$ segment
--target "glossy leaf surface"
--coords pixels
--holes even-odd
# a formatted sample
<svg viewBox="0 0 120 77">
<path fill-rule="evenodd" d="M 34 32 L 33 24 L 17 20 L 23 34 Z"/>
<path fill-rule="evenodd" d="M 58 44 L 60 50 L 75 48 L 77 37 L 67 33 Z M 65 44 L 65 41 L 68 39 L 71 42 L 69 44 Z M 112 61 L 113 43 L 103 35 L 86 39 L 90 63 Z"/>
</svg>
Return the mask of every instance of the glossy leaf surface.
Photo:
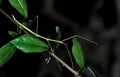
<svg viewBox="0 0 120 77">
<path fill-rule="evenodd" d="M 72 53 L 74 57 L 76 62 L 81 69 L 84 67 L 85 61 L 83 51 L 81 46 L 79 42 L 76 38 L 73 38 L 72 41 L 73 41 L 72 52 Z"/>
<path fill-rule="evenodd" d="M 43 42 L 36 38 L 26 34 L 27 35 L 23 35 L 11 41 L 12 44 L 17 48 L 22 51 L 26 53 L 37 53 L 47 51 L 49 48 L 47 44 Z"/>
<path fill-rule="evenodd" d="M 16 48 L 10 43 L 8 43 L 6 44 L 0 48 L 0 67 L 2 67 L 7 61 L 11 59 L 11 58 L 15 52 Z"/>
<path fill-rule="evenodd" d="M 28 17 L 28 10 L 26 0 L 9 0 L 10 4 L 23 16 L 26 18 Z"/>
<path fill-rule="evenodd" d="M 61 31 L 59 27 L 57 25 L 56 28 L 56 33 L 57 35 L 56 40 L 60 40 L 61 38 Z M 58 48 L 60 44 L 61 43 L 56 43 L 56 48 Z"/>
</svg>

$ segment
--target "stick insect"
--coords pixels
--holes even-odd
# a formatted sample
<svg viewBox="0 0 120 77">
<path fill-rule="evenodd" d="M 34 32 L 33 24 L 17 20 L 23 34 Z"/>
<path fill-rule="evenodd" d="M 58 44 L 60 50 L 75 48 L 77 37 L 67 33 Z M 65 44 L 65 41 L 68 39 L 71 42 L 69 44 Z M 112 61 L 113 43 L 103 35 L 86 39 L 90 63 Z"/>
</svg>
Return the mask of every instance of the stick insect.
<svg viewBox="0 0 120 77">
<path fill-rule="evenodd" d="M 36 37 L 43 39 L 47 41 L 50 49 L 51 52 L 52 50 L 52 53 L 56 54 L 54 52 L 55 48 L 52 47 L 50 43 L 51 42 L 52 42 L 64 45 L 65 46 L 71 61 L 72 67 L 74 70 L 74 66 L 73 61 L 71 56 L 70 51 L 66 43 L 64 42 L 66 41 L 76 37 L 78 37 L 88 41 L 97 45 L 97 43 L 84 37 L 77 35 L 72 36 L 64 39 L 62 40 L 56 40 L 48 38 L 45 37 L 38 34 L 38 16 L 36 16 L 37 20 L 37 23 L 36 32 L 35 32 L 27 27 L 23 24 L 18 21 L 14 16 L 13 14 L 12 16 L 14 21 L 21 27 L 25 30 L 28 31 L 28 32 Z M 48 58 L 47 63 L 49 63 L 50 59 L 51 58 Z M 60 68 L 61 69 L 60 65 L 58 64 Z M 35 20 L 35 19 L 34 18 L 34 20 Z M 32 22 L 33 22 L 33 21 L 32 20 Z"/>
</svg>

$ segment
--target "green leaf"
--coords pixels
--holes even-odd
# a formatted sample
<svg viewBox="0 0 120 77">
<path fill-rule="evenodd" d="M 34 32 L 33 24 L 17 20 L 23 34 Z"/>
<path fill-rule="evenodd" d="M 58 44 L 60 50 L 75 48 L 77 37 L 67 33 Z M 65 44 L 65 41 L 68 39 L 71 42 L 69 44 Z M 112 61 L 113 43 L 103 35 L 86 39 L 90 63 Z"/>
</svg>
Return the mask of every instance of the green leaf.
<svg viewBox="0 0 120 77">
<path fill-rule="evenodd" d="M 61 38 L 61 31 L 59 27 L 57 25 L 56 27 L 56 31 L 57 35 L 56 40 L 60 40 Z M 61 43 L 56 43 L 56 48 L 58 48 L 60 44 Z"/>
<path fill-rule="evenodd" d="M 85 63 L 85 61 L 83 51 L 81 45 L 80 45 L 78 40 L 75 38 L 73 38 L 72 41 L 73 41 L 72 52 L 72 53 L 74 57 L 76 62 L 81 69 L 84 67 Z"/>
<path fill-rule="evenodd" d="M 15 52 L 16 49 L 10 42 L 6 44 L 0 48 L 0 67 L 2 67 L 7 61 L 11 59 L 11 58 Z"/>
<path fill-rule="evenodd" d="M 47 51 L 49 48 L 47 44 L 43 42 L 36 38 L 26 34 L 27 35 L 23 35 L 11 41 L 12 44 L 17 48 L 23 52 L 28 53 L 37 53 Z"/>
<path fill-rule="evenodd" d="M 2 4 L 2 0 L 0 0 L 0 4 Z"/>
<path fill-rule="evenodd" d="M 26 18 L 28 17 L 28 10 L 26 0 L 9 0 L 10 4 L 23 16 Z"/>
</svg>

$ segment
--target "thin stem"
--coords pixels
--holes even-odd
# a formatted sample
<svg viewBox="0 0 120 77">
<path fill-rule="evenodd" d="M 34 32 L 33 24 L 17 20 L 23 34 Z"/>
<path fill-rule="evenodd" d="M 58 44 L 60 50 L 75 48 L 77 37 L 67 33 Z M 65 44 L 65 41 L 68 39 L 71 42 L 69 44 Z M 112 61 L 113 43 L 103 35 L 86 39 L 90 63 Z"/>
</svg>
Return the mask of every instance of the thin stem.
<svg viewBox="0 0 120 77">
<path fill-rule="evenodd" d="M 18 27 L 20 26 L 12 19 L 12 17 L 10 17 L 10 15 L 5 12 L 5 11 L 0 8 L 0 12 L 5 16 Z M 26 30 L 22 30 L 25 32 L 23 33 L 29 34 Z"/>
<path fill-rule="evenodd" d="M 72 66 L 73 70 L 74 68 L 74 64 L 72 58 L 72 57 L 68 48 L 67 44 L 65 44 L 66 50 L 67 48 L 68 55 L 69 55 Z"/>
<path fill-rule="evenodd" d="M 19 24 L 15 23 L 15 21 L 8 15 L 10 14 L 8 14 L 3 10 L 0 8 L 0 12 L 5 15 L 8 19 L 16 25 L 17 25 Z M 17 26 L 17 27 L 18 27 L 19 26 Z"/>
<path fill-rule="evenodd" d="M 62 70 L 62 68 L 59 62 L 58 61 L 57 59 L 56 62 L 60 70 L 61 72 Z"/>
<path fill-rule="evenodd" d="M 62 60 L 53 53 L 52 52 L 48 52 L 49 54 L 57 60 L 63 65 L 71 72 L 77 77 L 82 77 L 78 75 L 80 74 L 74 70 Z"/>
<path fill-rule="evenodd" d="M 38 15 L 36 16 L 37 20 L 36 23 L 37 21 L 36 28 L 36 32 L 38 35 Z"/>
<path fill-rule="evenodd" d="M 34 32 L 30 29 L 25 26 L 15 19 L 16 18 L 12 15 L 13 18 L 16 22 L 17 23 L 26 30 L 37 37 L 44 39 L 48 41 L 56 42 L 62 44 L 64 44 L 64 42 L 62 41 L 55 40 L 44 37 Z"/>
</svg>

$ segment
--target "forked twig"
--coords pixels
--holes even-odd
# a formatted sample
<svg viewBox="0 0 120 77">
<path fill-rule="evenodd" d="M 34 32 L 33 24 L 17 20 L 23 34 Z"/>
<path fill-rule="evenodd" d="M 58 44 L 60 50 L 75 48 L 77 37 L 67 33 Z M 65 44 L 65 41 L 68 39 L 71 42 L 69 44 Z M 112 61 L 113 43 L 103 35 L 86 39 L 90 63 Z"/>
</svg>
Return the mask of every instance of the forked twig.
<svg viewBox="0 0 120 77">
<path fill-rule="evenodd" d="M 74 77 L 81 77 L 78 72 L 77 72 L 74 70 L 69 66 L 62 60 L 53 53 L 52 52 L 48 52 L 49 54 L 57 60 L 62 64 L 71 72 L 76 76 Z"/>
</svg>

